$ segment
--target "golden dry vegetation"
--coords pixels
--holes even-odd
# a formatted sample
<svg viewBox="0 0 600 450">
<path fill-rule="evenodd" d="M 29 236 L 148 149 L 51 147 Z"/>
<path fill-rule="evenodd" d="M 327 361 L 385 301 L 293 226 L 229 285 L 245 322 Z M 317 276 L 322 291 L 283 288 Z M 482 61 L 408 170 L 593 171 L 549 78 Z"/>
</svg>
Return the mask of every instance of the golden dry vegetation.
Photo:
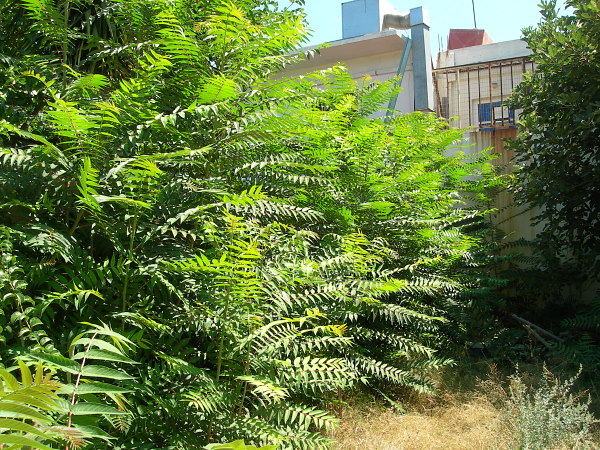
<svg viewBox="0 0 600 450">
<path fill-rule="evenodd" d="M 467 375 L 460 367 L 452 373 L 447 372 L 441 376 L 438 396 L 398 394 L 394 397 L 403 399 L 404 413 L 384 405 L 381 399 L 367 396 L 353 398 L 338 414 L 341 419 L 340 426 L 329 436 L 336 440 L 334 450 L 472 450 L 485 449 L 496 450 L 521 448 L 514 418 L 506 416 L 507 406 L 515 400 L 510 398 L 508 384 L 511 379 L 501 375 L 494 366 L 484 368 L 470 366 L 476 374 Z M 598 449 L 599 435 L 597 425 L 594 434 L 579 447 Z M 516 382 L 530 384 L 535 377 L 523 373 Z M 556 441 L 554 449 L 568 450 L 574 446 Z M 586 391 L 594 397 L 596 392 Z"/>
<path fill-rule="evenodd" d="M 405 414 L 401 414 L 391 409 L 384 409 L 380 407 L 362 407 L 348 408 L 344 411 L 341 424 L 333 436 L 337 441 L 335 448 L 339 450 L 389 450 L 404 449 L 408 450 L 429 449 L 442 449 L 446 450 L 459 449 L 510 449 L 511 431 L 504 425 L 502 413 L 485 399 L 474 399 L 465 403 L 457 402 L 450 398 L 450 403 L 437 405 L 421 412 L 415 411 Z"/>
</svg>

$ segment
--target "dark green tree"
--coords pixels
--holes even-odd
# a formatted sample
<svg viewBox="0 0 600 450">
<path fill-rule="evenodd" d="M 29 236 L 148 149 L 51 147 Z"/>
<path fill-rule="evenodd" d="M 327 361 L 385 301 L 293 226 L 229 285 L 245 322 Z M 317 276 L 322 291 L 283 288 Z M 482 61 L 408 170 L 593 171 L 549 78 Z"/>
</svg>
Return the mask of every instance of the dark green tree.
<svg viewBox="0 0 600 450">
<path fill-rule="evenodd" d="M 542 19 L 537 27 L 524 29 L 524 39 L 533 52 L 532 59 L 537 65 L 535 72 L 528 75 L 515 91 L 510 103 L 513 109 L 523 108 L 521 119 L 522 130 L 511 146 L 515 151 L 517 167 L 515 188 L 517 200 L 538 210 L 536 221 L 544 226 L 538 240 L 540 249 L 548 267 L 566 263 L 579 272 L 593 278 L 600 275 L 600 24 L 600 6 L 597 0 L 571 0 L 566 2 L 569 7 L 568 14 L 560 16 L 556 8 L 556 1 L 544 1 L 540 4 Z"/>
</svg>

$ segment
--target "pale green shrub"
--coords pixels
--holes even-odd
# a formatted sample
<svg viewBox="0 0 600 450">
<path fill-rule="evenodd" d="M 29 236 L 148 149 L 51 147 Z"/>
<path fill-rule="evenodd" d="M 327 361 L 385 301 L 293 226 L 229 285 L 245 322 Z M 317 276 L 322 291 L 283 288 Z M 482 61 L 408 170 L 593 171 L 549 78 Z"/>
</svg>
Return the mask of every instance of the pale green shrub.
<svg viewBox="0 0 600 450">
<path fill-rule="evenodd" d="M 589 409 L 591 401 L 590 397 L 584 398 L 580 395 L 576 395 L 572 393 L 573 386 L 581 372 L 569 379 L 562 381 L 545 368 L 539 383 L 535 386 L 528 385 L 521 374 L 517 373 L 509 378 L 508 396 L 506 406 L 507 419 L 510 425 L 514 429 L 517 448 L 528 449 L 570 448 L 577 449 L 590 448 L 592 444 L 591 426 L 596 422 Z"/>
</svg>

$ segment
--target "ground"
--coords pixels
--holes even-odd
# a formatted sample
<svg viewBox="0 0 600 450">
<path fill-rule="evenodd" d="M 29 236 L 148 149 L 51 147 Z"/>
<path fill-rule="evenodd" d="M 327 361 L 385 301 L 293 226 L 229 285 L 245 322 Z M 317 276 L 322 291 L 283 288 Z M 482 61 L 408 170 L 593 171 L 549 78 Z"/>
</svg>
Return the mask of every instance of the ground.
<svg viewBox="0 0 600 450">
<path fill-rule="evenodd" d="M 514 371 L 502 370 L 485 362 L 477 367 L 470 364 L 448 370 L 440 376 L 438 393 L 434 395 L 419 395 L 396 392 L 391 396 L 399 401 L 392 403 L 365 391 L 348 399 L 344 407 L 336 411 L 341 420 L 340 426 L 330 435 L 336 440 L 335 450 L 463 450 L 490 449 L 496 450 L 525 448 L 538 449 L 562 449 L 583 448 L 600 449 L 600 431 L 594 421 L 593 412 L 598 418 L 598 397 L 593 379 L 582 373 L 571 390 L 563 388 L 573 373 L 556 378 L 542 363 L 528 367 L 529 372 L 521 369 L 519 377 L 511 376 Z M 583 407 L 586 413 L 576 413 L 577 404 L 587 403 L 588 394 L 593 403 Z M 571 392 L 585 392 L 572 402 Z M 539 383 L 547 375 L 547 384 Z M 567 429 L 562 426 L 569 422 Z M 538 398 L 530 404 L 532 398 Z"/>
<path fill-rule="evenodd" d="M 474 399 L 467 403 L 448 404 L 441 406 L 436 406 L 429 411 L 401 414 L 390 408 L 386 409 L 377 406 L 370 408 L 349 408 L 344 411 L 341 425 L 333 435 L 337 441 L 335 448 L 341 450 L 393 450 L 442 449 L 446 450 L 461 449 L 508 449 L 511 440 L 509 430 L 504 426 L 502 414 L 488 402 L 484 400 Z"/>
</svg>

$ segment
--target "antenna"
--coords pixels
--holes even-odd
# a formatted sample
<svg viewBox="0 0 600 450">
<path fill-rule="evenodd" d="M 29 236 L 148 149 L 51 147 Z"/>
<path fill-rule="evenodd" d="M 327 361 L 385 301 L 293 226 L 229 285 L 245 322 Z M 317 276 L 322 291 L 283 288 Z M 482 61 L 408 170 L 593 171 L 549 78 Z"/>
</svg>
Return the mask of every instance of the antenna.
<svg viewBox="0 0 600 450">
<path fill-rule="evenodd" d="M 476 17 L 475 8 L 475 0 L 472 0 L 473 17 L 474 23 L 474 28 L 477 29 Z"/>
</svg>

